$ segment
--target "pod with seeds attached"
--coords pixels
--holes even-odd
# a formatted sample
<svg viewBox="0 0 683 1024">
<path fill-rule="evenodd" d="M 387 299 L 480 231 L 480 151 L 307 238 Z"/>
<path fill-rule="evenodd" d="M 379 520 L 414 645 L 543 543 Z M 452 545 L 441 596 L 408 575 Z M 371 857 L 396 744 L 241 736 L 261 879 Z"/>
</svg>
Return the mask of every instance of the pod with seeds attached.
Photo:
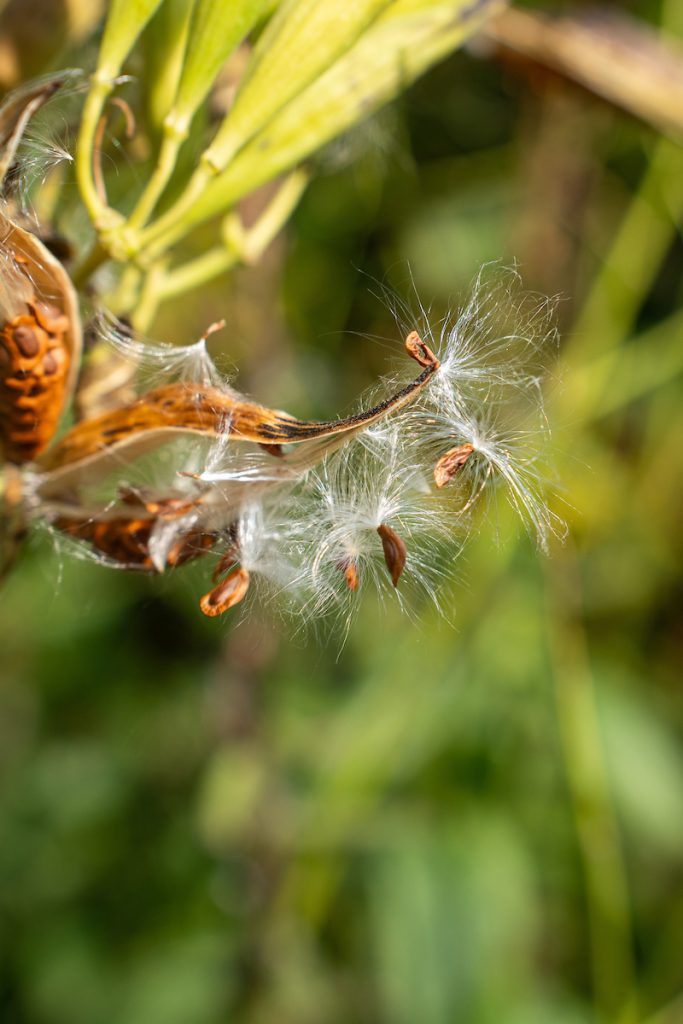
<svg viewBox="0 0 683 1024">
<path fill-rule="evenodd" d="M 158 521 L 154 516 L 144 517 L 117 515 L 107 517 L 104 513 L 100 519 L 95 515 L 73 517 L 64 515 L 53 520 L 52 525 L 59 531 L 79 540 L 88 542 L 93 551 L 128 569 L 135 569 L 151 573 L 160 571 L 150 551 L 150 544 L 153 532 Z M 217 539 L 216 535 L 198 526 L 180 531 L 166 553 L 165 565 L 172 568 L 180 566 L 201 556 L 213 547 Z"/>
<path fill-rule="evenodd" d="M 5 459 L 17 463 L 33 460 L 47 445 L 53 436 L 75 381 L 81 350 L 81 331 L 77 297 L 66 271 L 35 236 L 24 230 L 0 213 L 0 441 Z"/>
<path fill-rule="evenodd" d="M 45 496 L 67 490 L 87 479 L 91 482 L 121 463 L 123 456 L 128 461 L 157 448 L 178 437 L 194 434 L 253 442 L 265 447 L 275 456 L 283 476 L 292 468 L 302 469 L 302 464 L 282 450 L 282 444 L 302 445 L 327 439 L 328 450 L 333 450 L 369 426 L 413 401 L 439 368 L 439 363 L 428 348 L 418 339 L 407 349 L 423 368 L 420 374 L 396 393 L 368 409 L 346 418 L 328 421 L 304 421 L 281 411 L 267 408 L 226 387 L 186 382 L 170 384 L 149 391 L 130 403 L 76 424 L 40 461 L 45 474 L 41 483 L 41 494 Z M 312 464 L 320 459 L 325 452 L 317 449 Z"/>
<path fill-rule="evenodd" d="M 86 541 L 92 546 L 93 550 L 126 568 L 152 572 L 154 568 L 149 552 L 149 541 L 154 522 L 151 518 L 119 517 L 99 520 L 90 518 L 71 519 L 67 517 L 61 517 L 52 522 L 55 528 L 76 539 Z"/>
</svg>

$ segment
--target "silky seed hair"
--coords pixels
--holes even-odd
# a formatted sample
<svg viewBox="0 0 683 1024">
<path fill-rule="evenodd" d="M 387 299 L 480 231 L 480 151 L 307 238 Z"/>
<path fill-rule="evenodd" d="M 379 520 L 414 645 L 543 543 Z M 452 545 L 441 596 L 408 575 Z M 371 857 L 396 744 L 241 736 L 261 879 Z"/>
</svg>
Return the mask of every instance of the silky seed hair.
<svg viewBox="0 0 683 1024">
<path fill-rule="evenodd" d="M 88 78 L 82 69 L 72 68 L 31 80 L 26 86 L 34 92 L 42 83 L 59 85 L 42 107 L 32 116 L 24 130 L 16 152 L 16 158 L 3 184 L 4 196 L 11 200 L 25 219 L 32 220 L 37 231 L 42 230 L 40 190 L 57 167 L 67 176 L 71 173 L 68 169 L 74 162 L 75 141 L 80 120 L 82 99 L 88 88 Z"/>
<path fill-rule="evenodd" d="M 555 340 L 550 304 L 519 294 L 517 273 L 487 269 L 477 278 L 471 298 L 462 310 L 431 325 L 423 306 L 412 320 L 405 347 L 422 368 L 417 378 L 405 372 L 385 381 L 361 402 L 364 411 L 319 436 L 318 423 L 296 443 L 260 444 L 234 436 L 229 415 L 211 437 L 189 432 L 169 439 L 154 454 L 129 457 L 125 446 L 115 450 L 106 474 L 78 484 L 85 519 L 69 530 L 84 537 L 91 556 L 106 565 L 132 551 L 132 567 L 159 573 L 200 555 L 213 569 L 213 586 L 200 599 L 203 612 L 216 616 L 239 604 L 268 604 L 305 621 L 340 621 L 346 631 L 365 591 L 372 590 L 410 613 L 429 601 L 446 615 L 441 584 L 455 574 L 461 549 L 477 520 L 476 506 L 502 491 L 544 549 L 563 525 L 547 505 L 543 453 L 547 432 L 541 387 L 543 364 Z M 214 366 L 203 339 L 184 347 L 144 342 L 104 313 L 98 317 L 98 336 L 136 370 L 138 401 L 170 382 L 195 383 L 237 403 L 248 402 Z M 66 502 L 50 490 L 51 471 L 35 477 L 33 511 L 62 531 Z M 107 529 L 96 525 L 123 516 L 120 537 Z M 407 319 L 408 307 L 393 298 L 394 310 Z M 306 425 L 283 414 L 299 434 Z"/>
<path fill-rule="evenodd" d="M 226 390 L 231 390 L 228 378 L 219 372 L 207 348 L 208 337 L 225 326 L 223 322 L 212 324 L 201 337 L 187 345 L 176 345 L 147 339 L 140 336 L 129 325 L 115 317 L 104 309 L 98 309 L 93 316 L 92 327 L 94 339 L 108 347 L 131 367 L 137 391 L 141 392 L 174 381 L 183 381 L 216 386 Z"/>
</svg>

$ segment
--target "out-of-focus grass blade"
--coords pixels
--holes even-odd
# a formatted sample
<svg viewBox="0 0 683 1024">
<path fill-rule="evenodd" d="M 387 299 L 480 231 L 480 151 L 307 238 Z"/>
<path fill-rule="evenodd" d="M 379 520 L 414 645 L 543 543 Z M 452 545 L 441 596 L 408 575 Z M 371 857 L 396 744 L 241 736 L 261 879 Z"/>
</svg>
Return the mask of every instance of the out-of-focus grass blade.
<svg viewBox="0 0 683 1024">
<path fill-rule="evenodd" d="M 683 50 L 671 41 L 665 42 L 654 30 L 638 20 L 611 10 L 598 15 L 552 18 L 546 15 L 511 7 L 487 26 L 486 35 L 503 47 L 570 77 L 606 99 L 678 138 L 683 137 Z"/>
<path fill-rule="evenodd" d="M 460 813 L 452 825 L 430 833 L 421 830 L 418 818 L 396 842 L 396 847 L 376 855 L 370 868 L 371 932 L 378 969 L 378 981 L 390 1019 L 397 1024 L 449 1024 L 457 1020 L 503 1020 L 525 989 L 533 985 L 534 926 L 538 911 L 529 855 L 512 823 L 480 807 L 476 816 Z M 499 965 L 492 974 L 490 964 Z"/>
<path fill-rule="evenodd" d="M 636 695 L 637 691 L 628 692 L 620 679 L 617 685 L 601 688 L 602 723 L 606 733 L 606 747 L 618 804 L 625 822 L 632 830 L 635 840 L 650 848 L 657 847 L 666 855 L 678 860 L 683 843 L 683 757 L 666 724 L 649 702 Z M 636 759 L 633 755 L 634 750 L 639 753 Z"/>
</svg>

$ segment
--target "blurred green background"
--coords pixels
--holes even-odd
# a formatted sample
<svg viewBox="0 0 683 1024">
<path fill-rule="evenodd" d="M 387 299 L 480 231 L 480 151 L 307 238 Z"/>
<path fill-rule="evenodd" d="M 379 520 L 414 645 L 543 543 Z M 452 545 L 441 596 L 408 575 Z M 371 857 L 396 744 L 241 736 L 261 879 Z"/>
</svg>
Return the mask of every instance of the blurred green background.
<svg viewBox="0 0 683 1024">
<path fill-rule="evenodd" d="M 392 107 L 328 151 L 286 234 L 260 264 L 162 311 L 152 333 L 183 343 L 223 316 L 230 331 L 211 346 L 249 394 L 306 417 L 343 412 L 388 364 L 398 331 L 373 282 L 386 281 L 410 301 L 410 273 L 420 299 L 438 315 L 463 301 L 482 262 L 517 260 L 526 287 L 560 296 L 561 351 L 548 393 L 560 511 L 570 523 L 570 539 L 544 558 L 505 512 L 480 525 L 444 598 L 453 626 L 425 606 L 415 623 L 365 597 L 344 647 L 334 630 L 281 625 L 271 616 L 204 620 L 196 605 L 206 578 L 201 564 L 160 579 L 138 578 L 63 556 L 45 537 L 34 537 L 0 597 L 0 1018 L 4 1024 L 577 1024 L 596 1021 L 683 1021 L 682 531 L 683 149 L 648 126 L 553 74 L 474 46 L 433 70 Z M 644 0 L 617 6 L 683 39 L 681 5 Z"/>
</svg>

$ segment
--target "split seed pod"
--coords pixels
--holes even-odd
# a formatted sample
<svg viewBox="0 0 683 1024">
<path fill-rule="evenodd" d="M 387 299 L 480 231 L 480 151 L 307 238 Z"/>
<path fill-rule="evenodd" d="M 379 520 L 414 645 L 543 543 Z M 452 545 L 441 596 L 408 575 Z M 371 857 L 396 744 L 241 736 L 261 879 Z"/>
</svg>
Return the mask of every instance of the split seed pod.
<svg viewBox="0 0 683 1024">
<path fill-rule="evenodd" d="M 20 463 L 33 460 L 47 445 L 54 435 L 68 396 L 73 389 L 81 352 L 81 328 L 76 294 L 65 270 L 36 237 L 21 228 L 0 213 L 0 441 L 6 461 Z"/>
<path fill-rule="evenodd" d="M 68 492 L 87 479 L 91 482 L 120 464 L 123 458 L 129 461 L 158 448 L 177 437 L 198 434 L 207 437 L 231 437 L 236 440 L 254 442 L 276 456 L 283 477 L 293 465 L 281 445 L 314 445 L 315 451 L 310 466 L 322 459 L 323 451 L 316 444 L 321 440 L 329 441 L 329 450 L 340 447 L 356 434 L 410 403 L 429 382 L 439 366 L 438 360 L 414 331 L 406 342 L 407 351 L 423 368 L 420 374 L 396 393 L 372 407 L 349 417 L 330 421 L 304 421 L 279 410 L 269 409 L 246 398 L 232 389 L 197 383 L 179 382 L 158 387 L 128 403 L 76 424 L 39 461 L 46 474 L 40 489 L 44 496 Z M 298 470 L 305 468 L 299 458 Z"/>
<path fill-rule="evenodd" d="M 52 522 L 54 527 L 76 539 L 88 542 L 96 552 L 127 569 L 153 573 L 158 571 L 150 550 L 150 541 L 156 521 L 154 517 L 140 518 L 128 518 L 121 516 L 113 516 L 109 518 L 72 518 L 63 515 Z M 179 533 L 167 553 L 165 561 L 167 566 L 176 567 L 198 558 L 213 547 L 217 539 L 215 535 L 200 528 L 191 528 Z"/>
</svg>

